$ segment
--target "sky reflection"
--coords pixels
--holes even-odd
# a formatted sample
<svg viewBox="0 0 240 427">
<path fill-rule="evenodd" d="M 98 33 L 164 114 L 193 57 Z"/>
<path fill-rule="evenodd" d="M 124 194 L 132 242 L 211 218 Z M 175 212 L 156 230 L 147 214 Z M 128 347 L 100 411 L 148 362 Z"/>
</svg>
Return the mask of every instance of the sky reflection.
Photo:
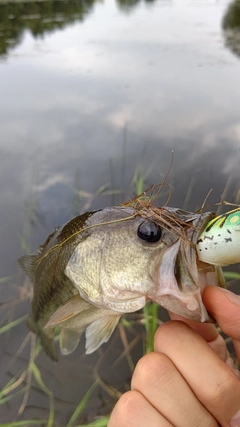
<svg viewBox="0 0 240 427">
<path fill-rule="evenodd" d="M 14 171 L 18 170 L 18 185 L 21 189 L 16 191 L 15 180 L 8 178 L 15 200 L 26 197 L 30 187 L 32 170 L 37 171 L 39 181 L 38 188 L 44 189 L 46 178 L 69 189 L 74 179 L 72 171 L 82 168 L 82 184 L 85 190 L 93 190 L 99 177 L 104 180 L 110 179 L 103 173 L 110 158 L 121 158 L 121 148 L 124 126 L 128 127 L 127 141 L 129 158 L 135 157 L 147 147 L 149 160 L 159 154 L 162 158 L 169 157 L 171 150 L 187 153 L 189 171 L 202 158 L 213 167 L 217 167 L 216 158 L 222 164 L 217 173 L 228 174 L 237 170 L 239 155 L 238 150 L 240 143 L 239 120 L 239 59 L 224 46 L 221 22 L 226 9 L 226 2 L 197 2 L 188 4 L 179 0 L 174 2 L 160 1 L 149 6 L 141 2 L 131 14 L 119 13 L 116 2 L 96 3 L 89 14 L 84 14 L 84 20 L 46 34 L 41 38 L 36 38 L 26 29 L 19 45 L 12 49 L 0 64 L 0 82 L 2 113 L 0 118 L 1 150 L 11 156 Z M 3 201 L 8 197 L 4 187 L 2 193 L 3 207 L 8 205 Z M 182 167 L 178 164 L 174 164 L 175 173 Z M 4 156 L 1 156 L 0 162 L 4 171 Z M 86 162 L 90 167 L 85 170 Z"/>
<path fill-rule="evenodd" d="M 105 2 L 28 2 L 3 5 L 0 0 L 0 45 L 2 55 L 0 59 L 0 223 L 0 277 L 16 274 L 11 286 L 1 286 L 1 302 L 16 297 L 20 288 L 19 269 L 16 259 L 22 254 L 37 249 L 54 227 L 67 221 L 87 205 L 88 210 L 122 202 L 133 196 L 132 181 L 136 169 L 149 172 L 145 180 L 145 187 L 162 182 L 171 161 L 171 151 L 174 150 L 174 161 L 168 179 L 174 190 L 169 204 L 191 210 L 199 209 L 211 187 L 212 193 L 208 200 L 208 205 L 218 202 L 223 193 L 227 200 L 239 202 L 240 127 L 239 112 L 240 88 L 239 84 L 240 58 L 227 41 L 223 17 L 235 10 L 235 2 L 207 0 L 186 1 L 182 0 L 159 0 L 151 3 L 140 1 L 131 6 L 131 2 L 110 0 Z M 75 407 L 80 386 L 79 381 L 74 383 L 77 369 L 82 369 L 75 356 L 64 361 L 72 384 L 61 392 L 71 398 L 71 403 L 65 402 L 66 408 L 59 405 L 59 420 Z M 28 330 L 22 324 L 21 334 L 2 345 L 4 360 L 8 358 L 9 348 L 13 354 Z M 96 196 L 96 192 L 103 184 L 121 192 L 114 195 Z M 61 379 L 62 364 L 54 367 L 55 379 Z M 42 356 L 42 364 L 51 372 L 50 362 Z M 6 362 L 1 377 L 5 382 Z M 166 191 L 161 203 L 165 202 L 168 195 Z M 56 394 L 60 387 L 56 381 Z"/>
</svg>

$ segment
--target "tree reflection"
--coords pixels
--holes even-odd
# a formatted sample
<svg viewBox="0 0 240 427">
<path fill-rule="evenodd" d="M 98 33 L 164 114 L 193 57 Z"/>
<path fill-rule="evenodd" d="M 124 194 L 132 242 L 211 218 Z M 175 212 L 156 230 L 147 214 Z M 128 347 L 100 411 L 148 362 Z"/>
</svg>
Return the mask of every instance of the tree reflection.
<svg viewBox="0 0 240 427">
<path fill-rule="evenodd" d="M 92 9 L 92 7 L 96 0 L 60 0 L 26 1 L 12 2 L 14 1 L 0 3 L 0 55 L 7 54 L 10 48 L 14 47 L 20 43 L 25 29 L 28 29 L 34 37 L 41 37 L 46 33 L 50 33 L 63 28 L 72 23 L 78 21 L 83 21 L 85 17 Z M 116 0 L 120 7 L 120 9 L 129 10 L 141 2 L 141 0 Z M 156 0 L 145 0 L 146 3 L 154 2 Z"/>
<path fill-rule="evenodd" d="M 46 33 L 50 33 L 58 29 L 62 29 L 67 25 L 76 21 L 82 21 L 87 13 L 89 13 L 95 0 L 80 0 L 76 1 L 72 0 L 62 1 L 57 0 L 55 1 L 43 1 L 9 2 L 2 4 L 0 2 L 0 55 L 6 54 L 10 48 L 15 46 L 20 43 L 24 30 L 28 29 L 34 37 L 41 37 Z"/>
<path fill-rule="evenodd" d="M 119 9 L 125 12 L 127 12 L 129 11 L 138 5 L 143 1 L 141 0 L 116 0 L 117 3 L 119 7 Z M 146 3 L 153 3 L 156 1 L 154 0 L 142 0 Z"/>
<path fill-rule="evenodd" d="M 240 0 L 236 0 L 230 4 L 224 16 L 222 23 L 222 27 L 224 31 L 224 35 L 226 47 L 228 47 L 235 55 L 240 56 Z"/>
</svg>

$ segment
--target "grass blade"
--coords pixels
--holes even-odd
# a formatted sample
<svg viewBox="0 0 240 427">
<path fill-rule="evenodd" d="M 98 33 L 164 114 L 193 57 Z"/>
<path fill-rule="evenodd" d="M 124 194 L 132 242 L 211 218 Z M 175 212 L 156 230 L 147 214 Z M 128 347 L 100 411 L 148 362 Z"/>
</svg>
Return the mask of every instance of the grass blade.
<svg viewBox="0 0 240 427">
<path fill-rule="evenodd" d="M 94 382 L 93 384 L 86 393 L 82 399 L 79 403 L 73 414 L 70 419 L 66 427 L 72 427 L 74 422 L 76 421 L 77 417 L 81 414 L 85 407 L 92 393 L 96 387 L 97 386 L 97 382 Z"/>
<path fill-rule="evenodd" d="M 45 420 L 24 420 L 22 421 L 17 421 L 9 423 L 0 424 L 0 427 L 24 427 L 38 425 L 42 426 L 48 422 Z"/>
<path fill-rule="evenodd" d="M 4 333 L 8 331 L 14 327 L 18 325 L 27 319 L 28 315 L 24 315 L 26 316 L 23 316 L 11 322 L 6 325 L 2 326 L 0 329 L 0 334 Z"/>
<path fill-rule="evenodd" d="M 48 395 L 49 399 L 49 407 L 50 405 L 49 412 L 49 416 L 47 424 L 47 427 L 53 427 L 54 423 L 54 399 L 52 394 L 48 388 L 47 388 L 42 379 L 40 371 L 36 364 L 34 362 L 32 363 L 31 364 L 31 368 L 36 381 L 38 384 L 47 395 Z"/>
<path fill-rule="evenodd" d="M 224 273 L 224 277 L 228 280 L 239 280 L 240 278 L 240 273 L 235 272 L 225 271 Z"/>
<path fill-rule="evenodd" d="M 6 283 L 7 282 L 13 279 L 14 278 L 13 274 L 12 276 L 7 276 L 0 278 L 0 284 Z"/>
<path fill-rule="evenodd" d="M 144 350 L 144 354 L 154 351 L 154 337 L 156 330 L 158 326 L 158 304 L 154 303 L 149 303 L 145 305 L 143 309 L 146 333 L 146 341 Z"/>
<path fill-rule="evenodd" d="M 77 427 L 107 427 L 109 420 L 110 416 L 106 416 L 104 417 L 103 417 L 95 421 L 88 424 L 80 425 Z"/>
</svg>

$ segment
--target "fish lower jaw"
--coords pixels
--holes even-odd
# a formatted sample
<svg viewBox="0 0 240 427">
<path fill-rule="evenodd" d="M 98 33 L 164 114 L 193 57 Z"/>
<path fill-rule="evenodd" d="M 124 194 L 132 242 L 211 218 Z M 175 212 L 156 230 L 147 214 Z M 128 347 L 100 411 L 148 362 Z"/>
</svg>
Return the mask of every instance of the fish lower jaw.
<svg viewBox="0 0 240 427">
<path fill-rule="evenodd" d="M 177 298 L 173 295 L 165 295 L 153 300 L 163 307 L 169 311 L 186 318 L 202 322 L 207 322 L 211 321 L 207 312 L 206 308 L 205 308 L 201 299 L 198 295 L 183 295 L 182 299 Z"/>
</svg>

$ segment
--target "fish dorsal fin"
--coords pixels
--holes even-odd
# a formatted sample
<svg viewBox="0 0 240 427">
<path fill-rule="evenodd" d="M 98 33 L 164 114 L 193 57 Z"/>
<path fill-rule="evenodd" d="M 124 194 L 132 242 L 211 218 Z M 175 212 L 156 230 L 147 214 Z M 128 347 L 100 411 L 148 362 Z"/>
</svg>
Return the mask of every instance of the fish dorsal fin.
<svg viewBox="0 0 240 427">
<path fill-rule="evenodd" d="M 108 341 L 114 330 L 121 316 L 119 315 L 108 315 L 110 316 L 105 316 L 95 321 L 87 327 L 86 332 L 86 344 L 85 346 L 86 350 L 86 354 L 89 354 L 93 352 L 103 343 Z"/>
<path fill-rule="evenodd" d="M 32 282 L 34 282 L 35 278 L 36 264 L 37 255 L 24 255 L 26 256 L 22 256 L 18 261 L 20 265 L 27 275 Z"/>
<path fill-rule="evenodd" d="M 62 328 L 60 334 L 60 346 L 61 352 L 63 355 L 67 355 L 73 352 L 76 348 L 79 342 L 81 337 L 81 333 L 78 331 L 73 330 L 65 328 Z"/>
<path fill-rule="evenodd" d="M 54 327 L 66 321 L 85 310 L 90 306 L 90 304 L 84 300 L 78 295 L 76 295 L 71 298 L 64 304 L 59 307 L 52 315 L 47 323 L 44 328 L 53 327 Z"/>
</svg>

